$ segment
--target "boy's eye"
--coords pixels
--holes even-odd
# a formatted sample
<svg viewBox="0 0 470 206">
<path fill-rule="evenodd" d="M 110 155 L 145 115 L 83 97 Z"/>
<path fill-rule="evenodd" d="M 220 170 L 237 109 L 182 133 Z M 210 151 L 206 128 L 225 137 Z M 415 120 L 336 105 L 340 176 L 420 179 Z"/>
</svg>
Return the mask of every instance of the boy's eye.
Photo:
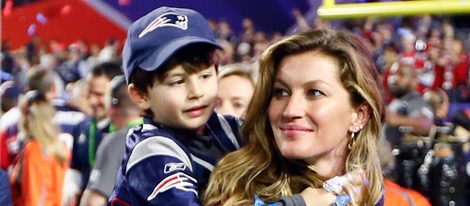
<svg viewBox="0 0 470 206">
<path fill-rule="evenodd" d="M 318 97 L 318 96 L 322 96 L 325 94 L 319 90 L 315 89 L 311 89 L 307 91 L 307 96 Z"/>
<path fill-rule="evenodd" d="M 174 79 L 176 80 L 171 80 L 169 83 L 170 86 L 175 86 L 184 84 L 185 80 L 184 82 L 184 79 Z"/>
<path fill-rule="evenodd" d="M 207 79 L 211 77 L 212 75 L 212 73 L 204 73 L 199 76 L 203 79 Z"/>
<path fill-rule="evenodd" d="M 275 97 L 285 97 L 289 95 L 288 91 L 286 89 L 278 88 L 274 88 L 273 95 Z"/>
</svg>

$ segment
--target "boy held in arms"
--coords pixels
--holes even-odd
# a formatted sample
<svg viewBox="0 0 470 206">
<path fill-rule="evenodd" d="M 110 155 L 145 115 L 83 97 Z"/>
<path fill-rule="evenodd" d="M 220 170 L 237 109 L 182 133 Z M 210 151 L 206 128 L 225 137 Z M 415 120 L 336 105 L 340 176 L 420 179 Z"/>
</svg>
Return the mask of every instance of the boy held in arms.
<svg viewBox="0 0 470 206">
<path fill-rule="evenodd" d="M 217 90 L 217 67 L 214 51 L 221 48 L 216 42 L 205 18 L 195 11 L 187 9 L 161 7 L 139 19 L 130 26 L 123 52 L 123 63 L 129 92 L 132 99 L 146 114 L 143 125 L 130 129 L 126 143 L 126 152 L 119 171 L 115 189 L 110 199 L 111 205 L 201 205 L 198 195 L 206 185 L 210 174 L 217 161 L 228 152 L 238 149 L 240 145 L 238 129 L 239 123 L 236 119 L 222 116 L 213 112 Z"/>
</svg>

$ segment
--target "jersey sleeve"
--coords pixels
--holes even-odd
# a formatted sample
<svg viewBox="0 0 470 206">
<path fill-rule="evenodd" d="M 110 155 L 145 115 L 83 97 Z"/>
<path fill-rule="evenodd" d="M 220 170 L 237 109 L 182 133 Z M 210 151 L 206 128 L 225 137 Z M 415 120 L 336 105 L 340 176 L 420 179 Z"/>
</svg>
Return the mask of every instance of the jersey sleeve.
<svg viewBox="0 0 470 206">
<path fill-rule="evenodd" d="M 124 162 L 120 171 L 123 175 L 121 184 L 118 182 L 115 194 L 111 200 L 111 205 L 115 206 L 126 205 L 160 205 L 177 206 L 181 205 L 196 206 L 202 205 L 198 199 L 198 194 L 197 181 L 193 172 L 193 166 L 189 154 L 183 150 L 181 145 L 169 138 L 161 136 L 155 136 L 146 139 L 138 143 L 132 151 L 126 162 Z"/>
</svg>

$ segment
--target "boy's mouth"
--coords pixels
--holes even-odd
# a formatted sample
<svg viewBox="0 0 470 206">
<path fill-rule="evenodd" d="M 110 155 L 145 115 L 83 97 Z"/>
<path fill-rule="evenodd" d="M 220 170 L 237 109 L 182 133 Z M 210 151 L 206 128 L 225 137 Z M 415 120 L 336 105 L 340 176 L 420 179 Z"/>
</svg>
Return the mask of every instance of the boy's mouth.
<svg viewBox="0 0 470 206">
<path fill-rule="evenodd" d="M 206 105 L 202 105 L 198 106 L 192 107 L 183 111 L 185 113 L 189 116 L 192 117 L 198 117 L 202 115 L 204 111 L 208 106 Z"/>
</svg>

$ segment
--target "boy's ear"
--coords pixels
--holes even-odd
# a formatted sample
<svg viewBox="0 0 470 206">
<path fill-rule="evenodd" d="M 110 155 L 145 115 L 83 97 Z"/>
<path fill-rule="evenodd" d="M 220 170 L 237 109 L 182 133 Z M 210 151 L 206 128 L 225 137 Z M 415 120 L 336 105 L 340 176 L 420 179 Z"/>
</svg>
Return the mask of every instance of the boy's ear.
<svg viewBox="0 0 470 206">
<path fill-rule="evenodd" d="M 360 131 L 365 125 L 369 119 L 370 113 L 370 109 L 368 105 L 364 103 L 361 103 L 356 109 L 355 107 L 355 111 L 352 116 L 352 125 L 350 128 L 350 132 L 355 132 L 353 133 Z"/>
<path fill-rule="evenodd" d="M 131 83 L 128 87 L 128 92 L 132 101 L 140 108 L 144 110 L 146 110 L 150 108 L 150 104 L 148 99 L 146 95 L 141 91 L 137 88 L 136 88 L 134 84 Z"/>
</svg>

